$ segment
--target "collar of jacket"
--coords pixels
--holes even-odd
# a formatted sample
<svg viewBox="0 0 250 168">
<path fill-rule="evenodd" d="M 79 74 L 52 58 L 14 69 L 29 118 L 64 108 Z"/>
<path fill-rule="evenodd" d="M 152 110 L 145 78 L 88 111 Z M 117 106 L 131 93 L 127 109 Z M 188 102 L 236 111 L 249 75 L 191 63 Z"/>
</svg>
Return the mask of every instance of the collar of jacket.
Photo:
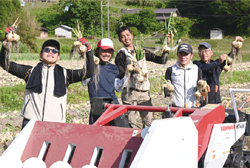
<svg viewBox="0 0 250 168">
<path fill-rule="evenodd" d="M 43 66 L 47 66 L 48 68 L 48 65 L 41 62 L 36 65 L 38 66 L 35 66 L 29 78 L 28 82 L 26 86 L 26 89 L 28 89 L 32 92 L 38 93 L 42 93 L 42 68 Z M 66 85 L 65 78 L 64 74 L 63 69 L 61 66 L 56 64 L 54 68 L 54 94 L 60 96 L 64 96 L 66 93 Z"/>
<path fill-rule="evenodd" d="M 178 60 L 176 63 L 177 68 L 178 67 L 184 69 L 190 69 L 192 67 L 193 63 L 191 60 L 189 64 L 186 68 L 183 68 L 181 64 L 180 64 Z"/>
<path fill-rule="evenodd" d="M 128 52 L 129 53 L 133 55 L 135 53 L 136 49 L 136 45 L 133 44 L 134 50 L 129 50 L 125 45 L 123 46 Z"/>
</svg>

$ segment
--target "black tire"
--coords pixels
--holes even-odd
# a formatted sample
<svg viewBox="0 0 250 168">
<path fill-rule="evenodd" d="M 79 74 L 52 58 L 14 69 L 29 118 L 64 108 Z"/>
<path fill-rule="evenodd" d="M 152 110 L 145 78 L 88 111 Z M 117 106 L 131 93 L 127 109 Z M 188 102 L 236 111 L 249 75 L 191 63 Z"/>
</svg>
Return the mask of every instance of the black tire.
<svg viewBox="0 0 250 168">
<path fill-rule="evenodd" d="M 236 153 L 234 158 L 234 162 L 231 164 L 234 165 L 230 167 L 234 168 L 244 168 L 245 166 L 244 158 L 243 158 L 240 154 Z"/>
</svg>

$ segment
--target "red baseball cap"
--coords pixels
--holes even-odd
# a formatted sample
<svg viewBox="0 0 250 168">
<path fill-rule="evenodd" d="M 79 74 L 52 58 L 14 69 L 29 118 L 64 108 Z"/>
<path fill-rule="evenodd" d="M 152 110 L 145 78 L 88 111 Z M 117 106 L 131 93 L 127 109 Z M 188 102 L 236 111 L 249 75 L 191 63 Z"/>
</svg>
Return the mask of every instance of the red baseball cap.
<svg viewBox="0 0 250 168">
<path fill-rule="evenodd" d="M 114 49 L 112 40 L 108 38 L 103 38 L 105 39 L 102 39 L 98 42 L 97 47 L 98 49 L 100 47 L 104 50 L 113 49 L 111 50 L 116 51 Z"/>
</svg>

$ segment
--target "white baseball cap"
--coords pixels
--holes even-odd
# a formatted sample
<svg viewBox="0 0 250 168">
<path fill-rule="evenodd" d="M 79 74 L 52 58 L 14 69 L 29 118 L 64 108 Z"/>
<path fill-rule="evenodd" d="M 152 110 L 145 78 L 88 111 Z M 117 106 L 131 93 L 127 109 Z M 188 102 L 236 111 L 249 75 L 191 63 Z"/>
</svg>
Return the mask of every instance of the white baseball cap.
<svg viewBox="0 0 250 168">
<path fill-rule="evenodd" d="M 101 39 L 98 43 L 97 46 L 98 49 L 100 47 L 104 50 L 112 49 L 114 51 L 113 43 L 111 39 L 107 38 L 103 38 L 105 39 Z"/>
</svg>

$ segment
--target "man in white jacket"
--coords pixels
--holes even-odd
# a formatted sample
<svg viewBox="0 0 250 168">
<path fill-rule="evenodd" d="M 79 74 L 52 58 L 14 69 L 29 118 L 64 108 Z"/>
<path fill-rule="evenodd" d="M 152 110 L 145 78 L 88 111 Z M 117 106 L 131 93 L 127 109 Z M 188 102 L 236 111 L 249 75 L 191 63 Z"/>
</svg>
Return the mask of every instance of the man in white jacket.
<svg viewBox="0 0 250 168">
<path fill-rule="evenodd" d="M 178 46 L 177 53 L 178 61 L 171 67 L 167 68 L 166 72 L 165 77 L 166 80 L 170 80 L 174 87 L 173 102 L 173 106 L 178 107 L 185 107 L 187 108 L 196 107 L 195 103 L 196 99 L 194 94 L 195 92 L 195 88 L 197 85 L 198 79 L 199 81 L 202 77 L 202 72 L 191 60 L 193 57 L 193 51 L 191 45 L 184 43 Z"/>
</svg>

